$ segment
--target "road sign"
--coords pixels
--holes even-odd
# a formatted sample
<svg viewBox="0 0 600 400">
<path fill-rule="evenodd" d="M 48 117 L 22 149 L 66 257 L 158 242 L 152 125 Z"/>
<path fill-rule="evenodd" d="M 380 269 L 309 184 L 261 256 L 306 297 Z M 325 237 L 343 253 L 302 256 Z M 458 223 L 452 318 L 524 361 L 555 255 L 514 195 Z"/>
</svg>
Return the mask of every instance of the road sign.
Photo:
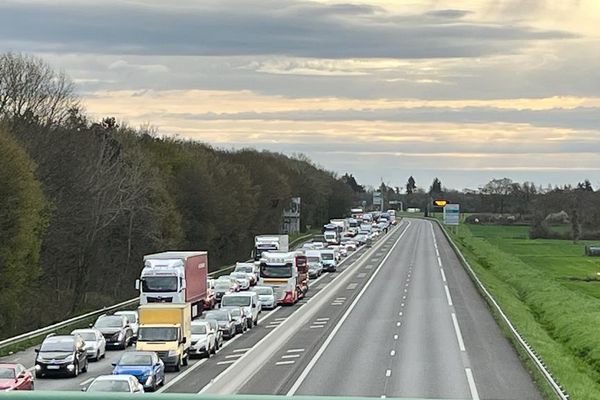
<svg viewBox="0 0 600 400">
<path fill-rule="evenodd" d="M 448 205 L 448 201 L 443 199 L 433 200 L 433 205 L 437 207 L 442 207 L 446 206 L 447 203 Z"/>
<path fill-rule="evenodd" d="M 443 223 L 446 225 L 459 225 L 460 213 L 460 208 L 459 204 L 446 204 L 443 209 Z"/>
<path fill-rule="evenodd" d="M 374 192 L 373 193 L 373 204 L 376 205 L 381 205 L 382 203 L 382 201 L 381 192 L 376 192 L 378 191 Z"/>
</svg>

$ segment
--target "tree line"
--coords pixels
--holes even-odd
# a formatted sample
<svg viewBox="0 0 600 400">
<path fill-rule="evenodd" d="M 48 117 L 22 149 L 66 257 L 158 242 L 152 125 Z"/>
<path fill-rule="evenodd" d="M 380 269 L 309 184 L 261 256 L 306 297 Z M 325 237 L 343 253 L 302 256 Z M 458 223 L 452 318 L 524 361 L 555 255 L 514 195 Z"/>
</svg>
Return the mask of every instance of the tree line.
<svg viewBox="0 0 600 400">
<path fill-rule="evenodd" d="M 167 250 L 208 250 L 211 269 L 249 257 L 255 234 L 279 232 L 283 210 L 292 197 L 302 197 L 301 226 L 317 226 L 346 213 L 352 204 L 353 191 L 345 181 L 302 156 L 288 157 L 281 154 L 250 149 L 235 151 L 220 150 L 203 143 L 160 136 L 151 128 L 132 128 L 109 117 L 96 121 L 86 115 L 67 76 L 52 69 L 41 59 L 27 55 L 6 53 L 0 56 L 0 277 L 0 336 L 5 337 L 64 319 L 68 316 L 115 303 L 135 296 L 134 282 L 142 267 L 142 255 Z"/>
</svg>

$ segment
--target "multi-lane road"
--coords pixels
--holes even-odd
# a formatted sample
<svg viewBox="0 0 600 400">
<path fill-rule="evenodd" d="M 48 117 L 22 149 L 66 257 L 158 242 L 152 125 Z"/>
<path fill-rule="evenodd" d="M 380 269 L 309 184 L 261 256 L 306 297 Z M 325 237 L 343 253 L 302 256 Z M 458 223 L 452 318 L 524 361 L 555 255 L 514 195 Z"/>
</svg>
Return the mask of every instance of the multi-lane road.
<svg viewBox="0 0 600 400">
<path fill-rule="evenodd" d="M 196 360 L 180 373 L 168 373 L 166 386 L 160 391 L 194 393 L 311 395 L 469 399 L 542 399 L 510 344 L 503 335 L 439 228 L 428 220 L 404 219 L 402 223 L 380 239 L 369 249 L 362 249 L 346 259 L 336 273 L 326 274 L 311 283 L 310 295 L 296 305 L 262 313 L 259 325 L 247 333 L 230 340 L 218 354 L 210 359 Z M 35 383 L 38 390 L 77 390 L 94 376 L 110 373 L 111 363 L 121 352 L 108 352 L 106 360 L 90 364 L 90 371 L 74 379 L 40 379 Z M 33 364 L 33 351 L 12 355 L 27 366 Z"/>
</svg>

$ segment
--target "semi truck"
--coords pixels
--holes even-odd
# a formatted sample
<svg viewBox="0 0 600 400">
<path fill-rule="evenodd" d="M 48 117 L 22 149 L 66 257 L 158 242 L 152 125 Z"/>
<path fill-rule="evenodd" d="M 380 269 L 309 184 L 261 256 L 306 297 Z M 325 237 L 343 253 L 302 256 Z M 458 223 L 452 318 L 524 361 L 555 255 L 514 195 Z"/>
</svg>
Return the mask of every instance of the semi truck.
<svg viewBox="0 0 600 400">
<path fill-rule="evenodd" d="M 181 252 L 169 251 L 144 256 L 144 267 L 139 278 L 136 282 L 136 287 L 140 292 L 140 304 L 157 303 L 163 303 L 190 304 L 193 318 L 200 315 L 204 309 L 213 308 L 215 303 L 214 295 L 208 287 L 208 256 L 206 251 L 187 251 Z"/>
<path fill-rule="evenodd" d="M 179 304 L 156 303 L 142 305 L 138 308 L 139 322 L 138 337 L 135 350 L 142 351 L 152 351 L 156 352 L 167 368 L 177 371 L 188 364 L 191 339 L 191 325 L 192 317 L 190 304 Z"/>
<path fill-rule="evenodd" d="M 271 286 L 274 292 L 275 298 L 278 304 L 291 305 L 304 296 L 308 290 L 309 283 L 308 274 L 308 265 L 305 256 L 300 252 L 263 252 L 260 261 L 260 285 Z"/>
<path fill-rule="evenodd" d="M 262 256 L 262 253 L 266 251 L 269 252 L 277 251 L 282 252 L 289 252 L 289 235 L 268 234 L 270 235 L 259 235 L 255 237 L 255 245 L 251 257 L 254 259 L 255 263 L 259 263 Z"/>
</svg>

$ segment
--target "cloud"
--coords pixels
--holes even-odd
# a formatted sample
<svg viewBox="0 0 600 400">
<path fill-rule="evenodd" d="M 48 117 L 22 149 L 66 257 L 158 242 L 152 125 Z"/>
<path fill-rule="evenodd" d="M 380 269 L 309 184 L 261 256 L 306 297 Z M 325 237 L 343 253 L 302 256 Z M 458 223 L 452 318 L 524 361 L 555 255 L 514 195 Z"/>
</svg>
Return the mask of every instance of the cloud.
<svg viewBox="0 0 600 400">
<path fill-rule="evenodd" d="M 124 60 L 120 59 L 108 65 L 108 70 L 127 71 L 141 72 L 152 73 L 165 73 L 170 71 L 168 67 L 158 64 L 132 64 Z"/>
<path fill-rule="evenodd" d="M 428 12 L 425 14 L 429 16 L 449 19 L 459 19 L 473 13 L 467 10 L 449 9 L 445 9 L 443 10 L 437 10 Z"/>
<path fill-rule="evenodd" d="M 376 7 L 357 5 L 334 5 L 298 0 L 213 0 L 194 3 L 185 2 L 178 6 L 172 6 L 171 2 L 117 2 L 113 0 L 98 2 L 42 1 L 20 2 L 8 0 L 0 4 L 0 36 L 4 47 L 17 41 L 30 51 L 44 51 L 110 54 L 183 55 L 219 56 L 228 55 L 280 55 L 322 58 L 422 58 L 479 57 L 492 54 L 511 53 L 528 42 L 574 38 L 573 34 L 557 30 L 542 30 L 520 25 L 505 26 L 493 23 L 461 21 L 450 24 L 443 18 L 436 19 L 424 14 L 397 15 L 386 12 Z"/>
</svg>

